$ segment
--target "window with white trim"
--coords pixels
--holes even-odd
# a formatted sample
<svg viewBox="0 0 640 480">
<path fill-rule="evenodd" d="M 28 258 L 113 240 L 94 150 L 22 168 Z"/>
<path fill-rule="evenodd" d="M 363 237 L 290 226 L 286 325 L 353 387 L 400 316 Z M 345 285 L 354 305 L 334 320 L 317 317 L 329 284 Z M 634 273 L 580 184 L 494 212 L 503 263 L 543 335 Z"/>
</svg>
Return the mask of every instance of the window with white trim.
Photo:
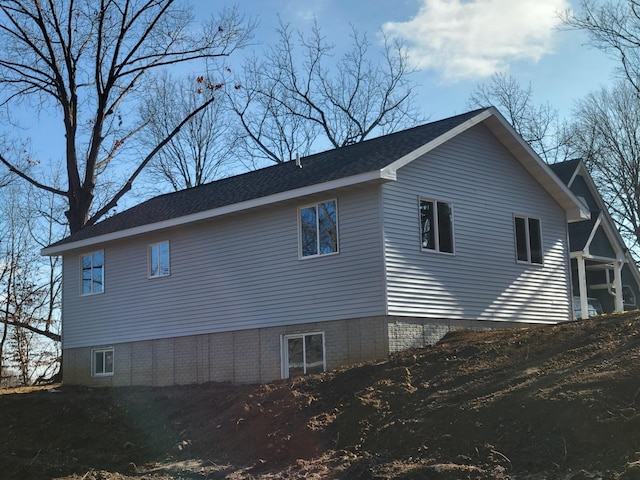
<svg viewBox="0 0 640 480">
<path fill-rule="evenodd" d="M 543 259 L 542 239 L 541 230 L 541 224 L 540 219 L 523 216 L 514 216 L 515 241 L 516 245 L 516 257 L 518 262 L 537 264 L 543 264 Z"/>
<path fill-rule="evenodd" d="M 149 245 L 149 277 L 154 278 L 166 276 L 170 275 L 170 267 L 169 244 L 168 240 L 161 242 Z"/>
<path fill-rule="evenodd" d="M 299 251 L 300 257 L 310 257 L 338 253 L 338 235 L 337 212 L 337 203 L 335 199 L 299 208 Z"/>
<path fill-rule="evenodd" d="M 113 375 L 114 371 L 114 351 L 113 347 L 109 347 L 105 348 L 100 348 L 92 349 L 92 376 L 106 376 Z"/>
<path fill-rule="evenodd" d="M 82 294 L 86 295 L 104 292 L 104 251 L 100 250 L 88 254 L 82 255 L 81 259 L 82 279 Z"/>
<path fill-rule="evenodd" d="M 283 335 L 282 340 L 282 378 L 292 378 L 302 375 L 322 372 L 326 370 L 324 336 L 324 332 L 310 332 L 306 333 L 287 335 Z"/>
<path fill-rule="evenodd" d="M 419 202 L 421 237 L 421 249 L 439 252 L 450 253 L 454 253 L 453 220 L 452 203 L 420 198 Z"/>
</svg>

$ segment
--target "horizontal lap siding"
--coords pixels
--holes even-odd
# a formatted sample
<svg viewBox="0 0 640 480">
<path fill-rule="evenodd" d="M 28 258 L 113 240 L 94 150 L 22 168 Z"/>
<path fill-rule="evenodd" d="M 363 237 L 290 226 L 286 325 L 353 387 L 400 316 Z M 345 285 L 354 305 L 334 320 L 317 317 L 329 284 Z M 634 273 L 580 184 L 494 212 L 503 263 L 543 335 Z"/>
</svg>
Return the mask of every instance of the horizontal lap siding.
<svg viewBox="0 0 640 480">
<path fill-rule="evenodd" d="M 289 203 L 203 223 L 155 233 L 105 246 L 105 293 L 84 297 L 79 295 L 79 254 L 65 257 L 64 320 L 64 348 L 219 332 L 380 315 L 384 314 L 384 296 L 379 186 L 370 186 L 306 200 L 300 203 Z M 338 199 L 340 254 L 304 260 L 298 260 L 297 206 L 331 198 Z M 164 240 L 170 240 L 171 274 L 168 278 L 147 279 L 147 244 Z"/>
<path fill-rule="evenodd" d="M 435 318 L 552 322 L 568 320 L 569 315 L 566 228 L 564 212 L 484 126 L 480 125 L 457 137 L 398 171 L 398 181 L 386 184 L 383 188 L 389 315 Z M 449 255 L 420 251 L 418 196 L 451 202 L 453 206 L 455 254 Z M 541 219 L 544 255 L 544 266 L 518 264 L 515 259 L 513 214 L 527 215 Z"/>
</svg>

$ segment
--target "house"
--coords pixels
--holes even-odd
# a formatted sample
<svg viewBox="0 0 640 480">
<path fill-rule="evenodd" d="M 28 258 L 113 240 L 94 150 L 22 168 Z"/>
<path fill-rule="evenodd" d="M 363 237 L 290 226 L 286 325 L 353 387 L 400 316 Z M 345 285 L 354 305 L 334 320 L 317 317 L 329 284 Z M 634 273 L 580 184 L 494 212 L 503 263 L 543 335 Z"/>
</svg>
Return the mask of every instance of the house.
<svg viewBox="0 0 640 480">
<path fill-rule="evenodd" d="M 63 350 L 65 383 L 92 385 L 164 385 L 222 381 L 241 383 L 264 382 L 372 359 L 385 358 L 390 352 L 435 342 L 451 329 L 482 328 L 564 322 L 572 317 L 567 223 L 589 219 L 587 208 L 515 132 L 495 108 L 485 108 L 377 138 L 151 199 L 44 248 L 43 255 L 63 255 Z"/>
<path fill-rule="evenodd" d="M 640 272 L 612 219 L 605 204 L 582 160 L 571 160 L 550 165 L 553 171 L 589 209 L 591 215 L 590 219 L 570 224 L 569 229 L 572 287 L 575 303 L 575 308 L 581 318 L 587 318 L 590 310 L 608 313 L 637 309 L 640 296 Z M 603 308 L 589 309 L 589 302 Z"/>
</svg>

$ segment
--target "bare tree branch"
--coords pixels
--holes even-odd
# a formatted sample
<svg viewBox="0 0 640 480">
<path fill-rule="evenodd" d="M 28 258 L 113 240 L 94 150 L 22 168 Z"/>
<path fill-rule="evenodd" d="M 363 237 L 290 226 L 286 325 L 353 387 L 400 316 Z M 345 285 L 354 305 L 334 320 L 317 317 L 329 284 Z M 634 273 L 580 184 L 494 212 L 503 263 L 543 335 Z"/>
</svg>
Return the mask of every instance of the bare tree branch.
<svg viewBox="0 0 640 480">
<path fill-rule="evenodd" d="M 613 218 L 624 237 L 634 246 L 640 245 L 640 99 L 634 87 L 623 80 L 610 89 L 604 88 L 597 92 L 591 93 L 577 104 L 569 137 L 575 155 L 583 159 L 593 178 Z"/>
<path fill-rule="evenodd" d="M 135 180 L 146 166 L 160 150 L 174 138 L 182 128 L 186 124 L 194 117 L 207 108 L 215 99 L 212 97 L 203 102 L 199 107 L 189 113 L 165 138 L 158 142 L 148 155 L 141 161 L 135 171 L 130 175 L 125 183 L 112 197 L 109 201 L 90 218 L 86 221 L 85 225 L 92 225 L 110 210 L 115 207 L 120 199 L 131 189 L 132 185 Z"/>
<path fill-rule="evenodd" d="M 156 187 L 168 184 L 175 190 L 193 187 L 213 180 L 236 161 L 236 153 L 233 149 L 231 134 L 232 126 L 228 116 L 233 114 L 229 110 L 227 96 L 222 92 L 233 87 L 226 80 L 231 74 L 230 68 L 223 68 L 218 71 L 180 81 L 173 76 L 166 75 L 159 79 L 153 94 L 148 97 L 142 109 L 142 115 L 148 119 L 149 144 L 156 144 L 165 138 L 185 112 L 192 111 L 195 105 L 201 104 L 204 98 L 215 98 L 207 107 L 191 118 L 187 124 L 158 153 L 147 168 L 147 173 L 151 176 Z"/>
<path fill-rule="evenodd" d="M 252 58 L 245 66 L 242 94 L 231 97 L 233 107 L 240 120 L 241 129 L 237 134 L 238 142 L 250 156 L 259 156 L 273 162 L 288 161 L 298 152 L 306 155 L 318 142 L 339 147 L 364 140 L 376 131 L 383 134 L 419 123 L 424 120 L 415 107 L 413 87 L 409 80 L 411 72 L 405 50 L 401 43 L 383 37 L 382 63 L 373 62 L 368 39 L 353 29 L 351 49 L 337 61 L 332 60 L 334 47 L 328 44 L 316 23 L 307 37 L 288 26 L 280 24 L 279 42 L 265 53 L 262 61 Z"/>
<path fill-rule="evenodd" d="M 569 154 L 566 136 L 564 132 L 565 127 L 560 123 L 557 110 L 547 103 L 534 104 L 532 85 L 523 88 L 514 78 L 502 73 L 496 73 L 488 83 L 478 85 L 469 97 L 467 104 L 470 108 L 479 108 L 493 105 L 503 114 L 520 136 L 548 163 L 553 163 L 565 160 Z"/>
<path fill-rule="evenodd" d="M 50 186 L 41 183 L 34 179 L 23 170 L 15 166 L 10 162 L 2 155 L 0 153 L 0 162 L 8 168 L 10 172 L 15 174 L 32 185 L 40 189 L 59 195 L 65 195 L 66 192 Z"/>
<path fill-rule="evenodd" d="M 588 34 L 592 46 L 611 54 L 619 59 L 622 74 L 639 93 L 640 91 L 640 3 L 636 0 L 624 0 L 617 2 L 598 2 L 594 0 L 581 0 L 578 12 L 567 11 L 562 14 L 561 18 L 567 28 L 584 31 Z"/>
<path fill-rule="evenodd" d="M 129 191 L 133 182 L 152 158 L 202 106 L 197 106 L 174 124 L 176 130 L 162 144 L 147 147 L 147 152 L 140 155 L 139 150 L 120 148 L 124 140 L 130 145 L 142 145 L 138 141 L 147 122 L 134 113 L 153 84 L 155 73 L 170 65 L 186 64 L 229 55 L 251 38 L 253 25 L 244 21 L 233 8 L 225 10 L 216 18 L 212 18 L 199 30 L 193 28 L 193 16 L 180 0 L 6 0 L 0 3 L 0 103 L 8 111 L 25 106 L 34 109 L 36 116 L 41 107 L 58 113 L 64 127 L 64 152 L 59 152 L 66 165 L 66 189 L 56 188 L 18 168 L 17 158 L 0 157 L 1 163 L 36 187 L 64 197 L 68 205 L 66 216 L 72 232 L 94 223 Z M 110 197 L 106 193 L 107 182 L 114 181 L 107 173 L 116 158 L 125 178 L 121 188 Z M 96 193 L 101 199 L 96 205 Z"/>
</svg>

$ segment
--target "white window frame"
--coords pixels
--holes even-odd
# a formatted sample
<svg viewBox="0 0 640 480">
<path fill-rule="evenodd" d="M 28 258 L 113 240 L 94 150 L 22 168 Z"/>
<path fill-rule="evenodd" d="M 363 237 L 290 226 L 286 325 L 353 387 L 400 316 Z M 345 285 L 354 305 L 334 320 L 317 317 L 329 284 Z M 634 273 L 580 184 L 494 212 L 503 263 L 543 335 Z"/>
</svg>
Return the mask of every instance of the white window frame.
<svg viewBox="0 0 640 480">
<path fill-rule="evenodd" d="M 297 211 L 298 231 L 298 256 L 300 260 L 329 256 L 338 254 L 340 249 L 339 246 L 339 211 L 337 198 L 332 198 L 304 205 L 298 207 Z M 335 251 L 324 253 L 320 252 L 320 234 L 318 209 L 319 205 L 329 202 L 333 202 L 335 207 Z M 302 210 L 314 207 L 316 211 L 316 253 L 311 255 L 304 255 L 303 242 L 303 237 Z"/>
<path fill-rule="evenodd" d="M 529 265 L 544 265 L 544 251 L 542 227 L 542 220 L 538 217 L 515 214 L 513 216 L 513 232 L 514 238 L 515 258 L 517 263 Z M 534 262 L 532 258 L 531 243 L 530 220 L 534 220 L 538 222 L 538 226 L 540 249 L 540 262 Z M 519 258 L 518 247 L 517 225 L 515 220 L 520 219 L 524 220 L 525 229 L 526 251 L 527 259 L 523 260 Z"/>
<path fill-rule="evenodd" d="M 421 196 L 418 199 L 418 212 L 419 234 L 419 243 L 421 251 L 426 252 L 437 253 L 447 255 L 455 255 L 455 231 L 454 208 L 453 202 L 446 200 L 432 198 Z M 448 205 L 451 213 L 451 242 L 452 252 L 441 250 L 440 243 L 440 230 L 438 216 L 438 205 L 439 203 Z M 434 238 L 435 248 L 431 249 L 423 246 L 423 239 L 422 204 L 424 202 L 432 203 L 433 207 Z"/>
<path fill-rule="evenodd" d="M 168 240 L 162 241 L 153 243 L 148 245 L 148 278 L 151 279 L 161 278 L 169 276 L 171 271 L 171 261 L 170 244 Z M 160 271 L 160 265 L 161 263 L 160 258 L 161 246 L 166 244 L 167 248 L 166 247 L 167 256 L 167 269 L 166 273 L 159 273 L 154 274 L 153 265 L 152 258 L 153 260 L 153 249 L 157 247 L 158 264 L 158 272 Z"/>
<path fill-rule="evenodd" d="M 284 334 L 280 336 L 281 344 L 281 378 L 284 379 L 290 378 L 289 371 L 289 361 L 288 340 L 298 338 L 303 338 L 303 374 L 307 375 L 306 348 L 306 344 L 304 340 L 305 336 L 322 335 L 322 372 L 326 371 L 326 344 L 324 331 L 306 331 L 306 332 L 290 334 Z"/>
<path fill-rule="evenodd" d="M 115 367 L 115 353 L 113 347 L 103 347 L 99 348 L 93 348 L 91 351 L 91 368 L 92 376 L 97 377 L 113 376 Z M 102 364 L 103 366 L 103 372 L 97 372 L 96 370 L 97 366 L 96 361 L 96 354 L 102 354 L 103 358 Z M 107 362 L 105 361 L 107 352 L 111 354 L 111 370 L 109 371 L 106 370 Z"/>
<path fill-rule="evenodd" d="M 80 293 L 84 296 L 100 294 L 104 293 L 105 289 L 105 254 L 104 250 L 97 250 L 80 255 Z M 94 290 L 93 273 L 94 268 L 93 261 L 93 256 L 98 253 L 102 253 L 102 258 L 101 275 L 100 284 L 102 288 L 99 290 Z M 85 292 L 84 289 L 84 260 L 87 256 L 91 258 L 91 265 L 90 269 L 91 275 L 91 287 L 89 291 Z"/>
</svg>

